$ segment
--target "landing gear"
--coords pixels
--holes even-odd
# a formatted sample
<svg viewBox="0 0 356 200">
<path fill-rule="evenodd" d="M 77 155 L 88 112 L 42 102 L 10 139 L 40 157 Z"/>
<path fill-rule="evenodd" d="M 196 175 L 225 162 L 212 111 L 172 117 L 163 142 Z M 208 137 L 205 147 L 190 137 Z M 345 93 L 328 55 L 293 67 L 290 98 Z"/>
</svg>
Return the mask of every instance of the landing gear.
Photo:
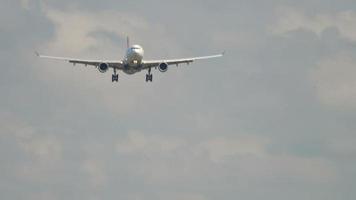
<svg viewBox="0 0 356 200">
<path fill-rule="evenodd" d="M 118 77 L 119 79 L 118 74 L 114 75 L 113 73 L 112 78 L 112 82 L 118 82 Z"/>
<path fill-rule="evenodd" d="M 114 69 L 114 74 L 112 76 L 112 82 L 118 82 L 119 75 L 116 73 L 116 69 Z"/>
<path fill-rule="evenodd" d="M 152 82 L 153 80 L 153 75 L 151 73 L 151 68 L 148 69 L 148 74 L 146 74 L 146 82 L 150 82 L 148 81 Z"/>
<path fill-rule="evenodd" d="M 153 75 L 151 74 L 146 74 L 146 82 L 150 82 L 148 81 L 152 82 L 153 80 Z"/>
</svg>

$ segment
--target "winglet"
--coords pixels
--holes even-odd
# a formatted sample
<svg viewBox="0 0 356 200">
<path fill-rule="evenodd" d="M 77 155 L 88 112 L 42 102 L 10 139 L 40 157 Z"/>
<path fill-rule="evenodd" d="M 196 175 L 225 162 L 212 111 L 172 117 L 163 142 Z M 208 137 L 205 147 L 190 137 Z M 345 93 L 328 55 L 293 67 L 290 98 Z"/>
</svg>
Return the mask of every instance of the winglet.
<svg viewBox="0 0 356 200">
<path fill-rule="evenodd" d="M 35 51 L 35 55 L 38 57 L 40 57 L 40 56 L 39 52 Z"/>
<path fill-rule="evenodd" d="M 223 51 L 221 55 L 224 56 L 226 53 L 226 51 Z"/>
<path fill-rule="evenodd" d="M 128 35 L 127 38 L 127 49 L 130 48 L 130 39 Z"/>
</svg>

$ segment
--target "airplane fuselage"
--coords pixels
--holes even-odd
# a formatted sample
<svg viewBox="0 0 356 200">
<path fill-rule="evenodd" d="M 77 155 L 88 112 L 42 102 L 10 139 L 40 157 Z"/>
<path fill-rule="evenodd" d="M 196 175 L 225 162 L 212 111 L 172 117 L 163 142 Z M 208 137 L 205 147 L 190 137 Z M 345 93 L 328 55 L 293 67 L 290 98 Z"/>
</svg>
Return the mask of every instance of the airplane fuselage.
<svg viewBox="0 0 356 200">
<path fill-rule="evenodd" d="M 123 71 L 127 74 L 133 74 L 141 71 L 142 66 L 142 62 L 144 54 L 144 51 L 142 47 L 138 45 L 133 45 L 133 46 L 127 49 L 125 57 L 123 61 L 125 66 Z"/>
</svg>

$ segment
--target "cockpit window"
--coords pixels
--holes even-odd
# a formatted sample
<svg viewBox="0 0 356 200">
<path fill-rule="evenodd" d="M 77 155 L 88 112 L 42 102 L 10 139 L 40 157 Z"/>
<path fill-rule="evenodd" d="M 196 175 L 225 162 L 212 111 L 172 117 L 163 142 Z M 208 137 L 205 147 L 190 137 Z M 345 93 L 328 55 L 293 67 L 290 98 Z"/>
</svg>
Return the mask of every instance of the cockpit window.
<svg viewBox="0 0 356 200">
<path fill-rule="evenodd" d="M 132 50 L 136 50 L 143 49 L 141 47 L 137 45 L 133 45 L 131 48 Z"/>
</svg>

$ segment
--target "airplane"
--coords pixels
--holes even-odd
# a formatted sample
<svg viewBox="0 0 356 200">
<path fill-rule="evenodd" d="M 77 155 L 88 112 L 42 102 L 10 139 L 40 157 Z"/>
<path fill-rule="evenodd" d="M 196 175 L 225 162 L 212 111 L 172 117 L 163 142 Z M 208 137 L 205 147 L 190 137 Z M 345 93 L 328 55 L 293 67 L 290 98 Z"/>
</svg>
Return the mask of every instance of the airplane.
<svg viewBox="0 0 356 200">
<path fill-rule="evenodd" d="M 52 56 L 42 55 L 37 52 L 36 51 L 36 55 L 41 58 L 60 60 L 66 61 L 74 65 L 78 64 L 82 64 L 86 66 L 90 65 L 96 67 L 101 73 L 105 73 L 111 68 L 113 69 L 112 82 L 118 82 L 119 78 L 117 71 L 120 70 L 129 75 L 137 73 L 143 70 L 148 70 L 148 73 L 146 75 L 146 82 L 153 82 L 153 76 L 151 72 L 151 68 L 159 69 L 160 72 L 165 72 L 168 70 L 168 66 L 171 65 L 187 64 L 188 65 L 196 60 L 200 60 L 221 57 L 225 54 L 225 52 L 220 54 L 198 57 L 175 59 L 149 60 L 143 60 L 144 54 L 143 48 L 139 45 L 134 45 L 130 46 L 129 36 L 127 38 L 127 49 L 125 57 L 121 60 L 116 61 L 104 60 L 85 60 L 73 58 L 58 57 Z"/>
</svg>

